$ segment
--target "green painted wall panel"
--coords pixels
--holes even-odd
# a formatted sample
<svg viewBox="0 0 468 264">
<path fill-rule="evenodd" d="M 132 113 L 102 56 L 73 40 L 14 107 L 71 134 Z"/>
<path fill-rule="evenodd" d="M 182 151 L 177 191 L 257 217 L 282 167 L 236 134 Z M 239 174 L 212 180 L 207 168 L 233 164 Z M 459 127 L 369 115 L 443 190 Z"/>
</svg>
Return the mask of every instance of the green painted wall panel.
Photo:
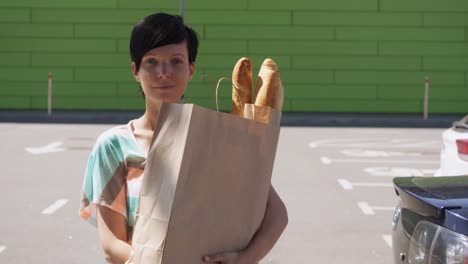
<svg viewBox="0 0 468 264">
<path fill-rule="evenodd" d="M 293 25 L 328 25 L 351 26 L 419 26 L 423 25 L 423 21 L 422 14 L 414 13 L 406 14 L 408 13 L 390 13 L 358 12 L 313 12 L 293 11 Z"/>
<path fill-rule="evenodd" d="M 292 70 L 288 71 L 281 71 L 281 78 L 287 88 L 287 84 L 325 84 L 334 82 L 334 73 L 331 71 L 313 71 L 307 70 L 309 71 L 299 70 Z"/>
<path fill-rule="evenodd" d="M 64 53 L 32 53 L 32 66 L 72 66 L 113 67 L 127 67 L 130 73 L 131 60 L 129 55 L 121 53 L 119 54 L 85 53 L 76 54 Z"/>
<path fill-rule="evenodd" d="M 71 81 L 73 78 L 73 70 L 70 68 L 60 68 L 52 67 L 48 68 L 38 67 L 0 67 L 0 81 L 37 81 L 42 80 L 47 81 L 48 72 L 53 72 L 53 80 L 62 80 Z"/>
<path fill-rule="evenodd" d="M 466 112 L 468 77 L 468 2 L 461 0 L 365 0 L 355 1 L 341 0 L 291 1 L 262 0 L 218 1 L 214 0 L 186 1 L 185 18 L 200 34 L 200 46 L 195 75 L 186 92 L 185 102 L 195 102 L 214 109 L 215 83 L 222 77 L 231 78 L 232 68 L 240 57 L 246 56 L 252 59 L 254 86 L 260 65 L 265 58 L 271 57 L 278 63 L 285 90 L 284 111 L 420 113 L 422 108 L 421 92 L 424 86 L 423 79 L 427 74 L 430 78 L 430 109 L 442 112 Z M 54 109 L 122 109 L 143 110 L 144 104 L 130 70 L 129 37 L 134 24 L 150 13 L 160 11 L 178 14 L 180 1 L 166 0 L 86 0 L 75 2 L 57 0 L 0 2 L 0 98 L 5 98 L 2 109 L 46 109 L 47 72 L 54 72 Z M 230 111 L 232 86 L 229 80 L 222 80 L 218 96 L 222 111 Z"/>
<path fill-rule="evenodd" d="M 7 8 L 4 8 L 0 9 L 0 22 L 15 22 L 20 23 L 25 22 L 29 23 L 31 19 L 30 11 L 29 7 L 28 9 L 24 8 L 25 9 Z"/>
<path fill-rule="evenodd" d="M 289 26 L 220 26 L 215 25 L 206 27 L 206 39 L 236 39 L 240 40 L 247 39 L 255 40 L 260 39 L 260 40 L 271 39 L 273 40 L 280 39 L 291 41 L 296 40 L 306 40 L 310 39 L 323 40 L 333 40 L 334 36 L 334 29 L 331 27 L 307 27 L 295 26 L 296 27 Z"/>
<path fill-rule="evenodd" d="M 369 41 L 293 41 L 274 41 L 276 42 L 268 41 L 255 41 L 253 40 L 248 43 L 248 51 L 252 53 L 265 54 L 292 55 L 377 55 L 377 42 Z"/>
<path fill-rule="evenodd" d="M 423 60 L 423 68 L 426 70 L 447 70 L 464 71 L 468 71 L 468 57 L 424 57 Z"/>
<path fill-rule="evenodd" d="M 291 24 L 291 12 L 277 11 L 227 11 L 219 10 L 217 11 L 191 11 L 187 13 L 184 19 L 191 24 L 225 25 L 287 25 Z"/>
<path fill-rule="evenodd" d="M 468 12 L 468 2 L 464 0 L 446 0 L 442 1 L 436 0 L 380 0 L 380 11 L 415 11 L 442 12 L 448 11 L 453 12 Z"/>
<path fill-rule="evenodd" d="M 429 26 L 468 26 L 468 13 L 427 13 L 423 14 L 424 24 L 424 25 Z"/>
<path fill-rule="evenodd" d="M 31 64 L 31 55 L 28 53 L 12 53 L 0 52 L 0 66 L 26 66 Z"/>
<path fill-rule="evenodd" d="M 202 9 L 215 10 L 213 9 L 220 10 L 245 9 L 247 6 L 247 0 L 225 1 L 201 0 L 195 1 L 186 1 L 185 4 L 186 11 L 193 10 L 191 9 L 198 10 Z M 179 9 L 180 5 L 180 1 L 166 0 L 161 0 L 157 1 L 151 0 L 117 0 L 118 6 L 120 8 L 151 8 L 174 9 Z"/>
<path fill-rule="evenodd" d="M 395 28 L 373 27 L 339 27 L 336 29 L 337 39 L 340 40 L 405 40 L 412 41 L 410 40 L 431 41 L 465 41 L 465 31 L 461 28 L 450 29 L 438 28 Z"/>
<path fill-rule="evenodd" d="M 466 102 L 467 101 L 436 101 L 431 103 L 429 111 L 429 115 L 431 113 L 467 113 L 468 111 L 468 106 Z"/>
<path fill-rule="evenodd" d="M 26 96 L 3 96 L 1 97 L 0 98 L 0 109 L 29 109 L 30 103 L 30 98 Z"/>
<path fill-rule="evenodd" d="M 148 10 L 143 9 L 139 10 L 131 9 L 133 10 L 109 9 L 52 9 L 34 8 L 32 11 L 32 23 L 77 23 L 81 24 L 98 23 L 107 24 L 111 23 L 120 24 L 135 24 L 148 14 Z"/>
<path fill-rule="evenodd" d="M 336 82 L 344 84 L 417 84 L 424 85 L 424 76 L 429 76 L 431 83 L 439 85 L 439 84 L 448 85 L 464 85 L 465 82 L 464 73 L 444 72 L 418 72 L 374 71 L 336 71 Z"/>
<path fill-rule="evenodd" d="M 0 51 L 35 51 L 58 52 L 116 52 L 116 41 L 112 40 L 106 40 L 88 39 L 84 40 L 70 39 L 50 39 L 28 38 L 0 38 Z"/>
<path fill-rule="evenodd" d="M 39 1 L 35 0 L 17 0 L 13 1 L 0 1 L 0 7 L 21 7 L 34 8 L 38 7 L 57 8 L 116 8 L 116 0 L 86 0 L 74 1 L 52 0 L 43 0 Z"/>
<path fill-rule="evenodd" d="M 47 79 L 40 81 L 0 81 L 0 97 L 9 96 L 47 96 L 48 90 L 48 83 Z M 55 86 L 55 82 L 53 82 L 53 87 Z"/>
<path fill-rule="evenodd" d="M 259 0 L 251 0 L 249 3 L 249 9 L 260 9 L 283 10 L 377 10 L 378 6 L 378 0 L 362 0 L 358 1 L 336 0 L 317 0 L 313 1 L 295 0 L 283 1 Z"/>
<path fill-rule="evenodd" d="M 298 99 L 293 101 L 291 111 L 296 112 L 364 112 L 387 113 L 406 113 L 411 112 L 415 113 L 420 112 L 421 104 L 419 101 L 397 100 L 392 101 L 374 100 L 372 101 L 364 100 L 312 100 Z"/>
<path fill-rule="evenodd" d="M 241 57 L 242 55 L 247 53 L 247 40 L 203 40 L 198 44 L 200 44 L 199 49 L 199 54 L 235 54 Z"/>
<path fill-rule="evenodd" d="M 117 87 L 116 83 L 99 83 L 83 82 L 85 83 L 77 82 L 57 81 L 53 80 L 52 87 L 52 92 L 53 96 L 102 96 L 104 97 L 117 95 Z M 0 95 L 7 95 L 11 96 L 15 95 L 28 96 L 47 96 L 48 92 L 48 81 L 46 79 L 41 81 L 31 81 L 27 82 L 21 81 L 17 82 L 9 81 L 0 81 Z"/>
<path fill-rule="evenodd" d="M 113 109 L 130 110 L 140 110 L 144 109 L 144 102 L 138 97 L 126 97 L 124 98 L 108 96 L 110 97 L 64 97 L 58 96 L 54 98 L 52 106 L 53 109 L 66 109 L 89 110 L 109 110 Z M 31 109 L 47 109 L 47 98 L 39 97 L 32 97 L 31 102 Z"/>
<path fill-rule="evenodd" d="M 421 61 L 420 57 L 410 57 L 380 56 L 292 56 L 292 67 L 295 69 L 328 69 L 367 70 L 421 70 Z"/>
<path fill-rule="evenodd" d="M 357 86 L 349 85 L 289 85 L 285 87 L 285 98 L 294 100 L 297 99 L 353 99 L 362 99 L 373 100 L 377 98 L 376 85 L 361 85 Z"/>
<path fill-rule="evenodd" d="M 424 85 L 414 85 L 412 86 L 383 86 L 379 87 L 378 92 L 378 99 L 415 99 L 424 100 Z M 430 85 L 429 92 L 429 104 L 436 100 L 468 100 L 468 87 L 458 86 Z"/>
<path fill-rule="evenodd" d="M 136 81 L 132 81 L 126 82 L 121 81 L 117 83 L 117 96 L 139 96 L 138 89 L 139 85 Z"/>
<path fill-rule="evenodd" d="M 404 42 L 400 41 L 396 42 L 387 41 L 379 42 L 379 54 L 384 55 L 408 55 L 431 56 L 468 56 L 468 43 L 452 43 L 430 42 Z"/>
<path fill-rule="evenodd" d="M 111 81 L 130 81 L 135 80 L 129 67 L 123 68 L 95 68 L 87 67 L 85 68 L 79 67 L 75 69 L 75 80 L 80 81 L 102 81 L 106 82 Z"/>
<path fill-rule="evenodd" d="M 79 24 L 75 26 L 75 37 L 78 38 L 130 38 L 132 30 L 134 26 L 133 24 L 125 25 L 111 25 L 89 24 Z"/>
<path fill-rule="evenodd" d="M 66 24 L 13 24 L 0 24 L 0 37 L 40 37 L 61 38 L 59 37 L 68 38 L 73 37 L 73 26 L 70 24 L 66 25 Z"/>
</svg>

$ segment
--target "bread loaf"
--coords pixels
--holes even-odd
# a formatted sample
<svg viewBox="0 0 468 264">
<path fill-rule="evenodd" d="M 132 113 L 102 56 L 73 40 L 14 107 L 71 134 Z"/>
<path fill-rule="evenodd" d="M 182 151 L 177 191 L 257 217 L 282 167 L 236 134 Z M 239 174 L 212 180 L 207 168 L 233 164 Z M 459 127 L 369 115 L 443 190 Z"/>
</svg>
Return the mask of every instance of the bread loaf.
<svg viewBox="0 0 468 264">
<path fill-rule="evenodd" d="M 232 109 L 231 113 L 242 117 L 244 112 L 244 104 L 252 104 L 252 86 L 253 88 L 252 79 L 252 64 L 249 58 L 243 57 L 239 59 L 234 68 L 232 74 L 233 87 L 232 88 Z"/>
<path fill-rule="evenodd" d="M 264 106 L 273 108 L 277 109 L 281 111 L 282 109 L 284 97 L 284 91 L 277 65 L 272 59 L 268 58 L 263 62 L 258 75 L 256 87 L 256 92 L 255 97 L 254 104 L 258 106 Z"/>
</svg>

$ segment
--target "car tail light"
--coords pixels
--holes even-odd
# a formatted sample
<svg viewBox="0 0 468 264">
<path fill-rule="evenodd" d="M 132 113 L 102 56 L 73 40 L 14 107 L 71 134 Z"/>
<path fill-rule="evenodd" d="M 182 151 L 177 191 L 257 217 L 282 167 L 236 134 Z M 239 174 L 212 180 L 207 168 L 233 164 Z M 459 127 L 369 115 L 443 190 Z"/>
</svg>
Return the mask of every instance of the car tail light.
<svg viewBox="0 0 468 264">
<path fill-rule="evenodd" d="M 458 152 L 460 159 L 461 159 L 468 162 L 468 139 L 457 139 L 456 141 Z"/>
<path fill-rule="evenodd" d="M 468 237 L 431 223 L 424 221 L 420 221 L 416 227 L 410 242 L 408 259 L 410 264 L 468 264 Z"/>
</svg>

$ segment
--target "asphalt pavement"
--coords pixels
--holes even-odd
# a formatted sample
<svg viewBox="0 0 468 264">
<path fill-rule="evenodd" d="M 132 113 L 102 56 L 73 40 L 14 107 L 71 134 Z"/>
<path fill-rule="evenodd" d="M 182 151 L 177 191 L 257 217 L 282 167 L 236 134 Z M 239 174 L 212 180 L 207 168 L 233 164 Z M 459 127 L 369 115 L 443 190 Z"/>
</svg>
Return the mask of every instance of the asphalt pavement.
<svg viewBox="0 0 468 264">
<path fill-rule="evenodd" d="M 374 263 L 393 264 L 391 246 L 391 217 L 398 198 L 393 190 L 392 179 L 396 176 L 431 176 L 438 167 L 442 128 L 328 127 L 283 126 L 281 131 L 273 174 L 272 182 L 288 208 L 289 224 L 285 232 L 272 251 L 261 263 L 283 264 L 288 263 L 345 263 L 349 264 Z M 3 139 L 0 155 L 5 162 L 0 180 L 0 198 L 2 202 L 0 224 L 0 263 L 105 263 L 98 239 L 96 228 L 79 218 L 78 211 L 85 164 L 97 136 L 114 124 L 73 124 L 21 123 L 0 123 L 0 135 Z"/>
</svg>

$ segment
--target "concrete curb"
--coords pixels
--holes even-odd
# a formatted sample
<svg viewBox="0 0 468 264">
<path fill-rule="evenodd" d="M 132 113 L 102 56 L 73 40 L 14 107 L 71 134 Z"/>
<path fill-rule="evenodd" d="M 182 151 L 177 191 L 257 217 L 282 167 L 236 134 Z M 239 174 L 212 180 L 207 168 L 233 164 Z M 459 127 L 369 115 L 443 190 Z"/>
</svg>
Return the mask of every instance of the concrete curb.
<svg viewBox="0 0 468 264">
<path fill-rule="evenodd" d="M 283 113 L 281 123 L 282 126 L 322 127 L 396 127 L 419 128 L 447 128 L 451 126 L 453 122 L 462 119 L 465 114 L 438 114 L 430 115 L 428 120 L 423 120 L 422 115 L 412 114 L 383 114 L 351 113 Z M 0 111 L 0 122 L 19 123 L 59 123 L 82 124 L 122 124 L 126 123 L 131 119 L 138 118 L 144 112 L 132 111 L 56 111 L 49 117 L 45 111 Z"/>
</svg>

